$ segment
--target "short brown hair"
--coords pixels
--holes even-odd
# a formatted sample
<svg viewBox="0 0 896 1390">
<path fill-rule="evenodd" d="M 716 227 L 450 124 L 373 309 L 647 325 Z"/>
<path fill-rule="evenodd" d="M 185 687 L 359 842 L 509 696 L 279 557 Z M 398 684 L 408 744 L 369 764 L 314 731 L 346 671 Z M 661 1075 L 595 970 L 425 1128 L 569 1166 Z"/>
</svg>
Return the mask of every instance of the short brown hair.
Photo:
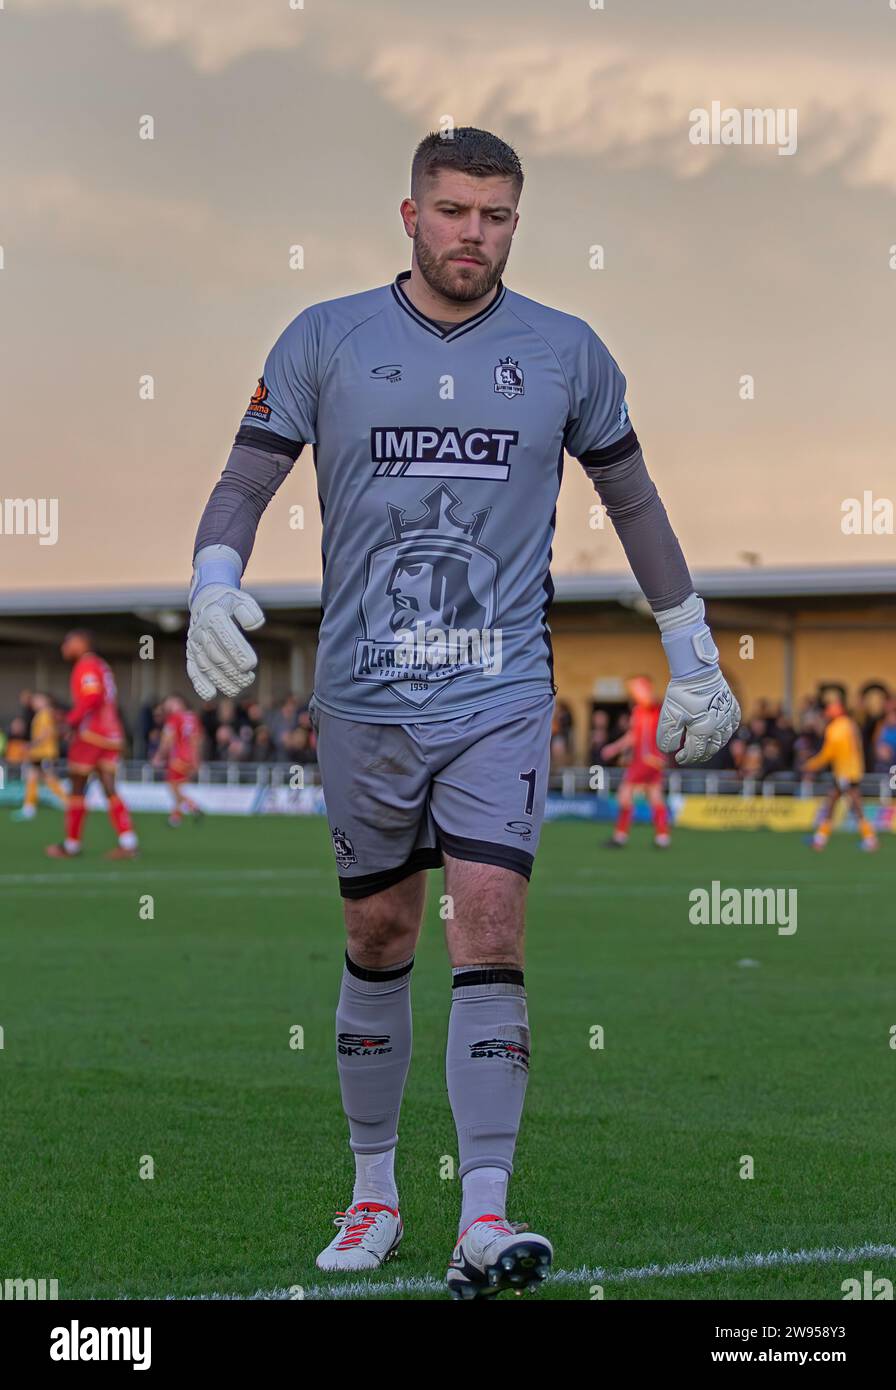
<svg viewBox="0 0 896 1390">
<path fill-rule="evenodd" d="M 440 168 L 454 169 L 475 177 L 506 177 L 512 179 L 518 198 L 523 186 L 524 176 L 519 158 L 511 147 L 492 133 L 472 127 L 458 127 L 447 137 L 433 131 L 419 143 L 413 158 L 411 172 L 411 196 L 416 200 L 423 180 L 433 176 Z"/>
</svg>

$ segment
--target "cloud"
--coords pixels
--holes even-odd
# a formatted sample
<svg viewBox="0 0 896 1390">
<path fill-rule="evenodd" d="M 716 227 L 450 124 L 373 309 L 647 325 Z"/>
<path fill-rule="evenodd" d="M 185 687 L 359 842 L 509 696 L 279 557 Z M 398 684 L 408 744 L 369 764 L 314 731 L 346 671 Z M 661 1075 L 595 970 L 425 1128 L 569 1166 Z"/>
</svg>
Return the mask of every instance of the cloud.
<svg viewBox="0 0 896 1390">
<path fill-rule="evenodd" d="M 62 10 L 69 16 L 75 8 L 90 14 L 104 12 L 120 15 L 140 44 L 150 48 L 180 46 L 200 72 L 218 72 L 244 56 L 261 51 L 285 51 L 301 45 L 306 29 L 307 15 L 301 8 L 291 8 L 288 0 L 262 6 L 255 0 L 16 0 L 17 10 L 49 14 Z"/>
<path fill-rule="evenodd" d="M 308 10 L 291 9 L 287 0 L 69 0 L 17 0 L 20 9 L 49 14 L 60 10 L 120 14 L 139 44 L 155 48 L 178 45 L 200 72 L 218 72 L 255 52 L 290 53 L 312 32 L 316 43 L 309 60 L 369 83 L 391 107 L 420 125 L 436 127 L 441 116 L 523 133 L 527 156 L 576 158 L 619 169 L 655 169 L 677 179 L 692 179 L 723 163 L 770 170 L 788 166 L 805 177 L 833 171 L 849 186 L 896 189 L 896 90 L 890 66 L 879 58 L 874 24 L 857 26 L 850 49 L 836 48 L 832 35 L 776 30 L 767 44 L 767 29 L 733 19 L 726 30 L 712 29 L 712 42 L 702 40 L 698 21 L 682 14 L 683 41 L 677 47 L 648 25 L 610 28 L 606 15 L 584 10 L 577 15 L 519 11 L 511 28 L 500 14 L 452 9 L 307 0 Z M 688 139 L 690 111 L 716 100 L 733 108 L 772 107 L 798 109 L 799 153 L 785 162 L 770 148 L 693 146 Z"/>
<path fill-rule="evenodd" d="M 724 161 L 767 167 L 784 163 L 773 149 L 691 145 L 689 112 L 717 100 L 733 108 L 774 107 L 798 110 L 799 150 L 791 162 L 805 175 L 836 169 L 848 185 L 896 188 L 896 87 L 884 65 L 870 59 L 844 61 L 803 53 L 780 51 L 751 54 L 734 41 L 722 55 L 694 49 L 656 52 L 632 44 L 583 43 L 564 36 L 552 40 L 501 42 L 482 35 L 465 51 L 412 38 L 395 39 L 374 49 L 366 66 L 368 78 L 396 110 L 434 127 L 445 113 L 464 124 L 526 128 L 528 154 L 598 160 L 607 168 L 659 168 L 675 178 L 693 178 Z M 424 72 L 427 81 L 412 80 Z"/>
</svg>

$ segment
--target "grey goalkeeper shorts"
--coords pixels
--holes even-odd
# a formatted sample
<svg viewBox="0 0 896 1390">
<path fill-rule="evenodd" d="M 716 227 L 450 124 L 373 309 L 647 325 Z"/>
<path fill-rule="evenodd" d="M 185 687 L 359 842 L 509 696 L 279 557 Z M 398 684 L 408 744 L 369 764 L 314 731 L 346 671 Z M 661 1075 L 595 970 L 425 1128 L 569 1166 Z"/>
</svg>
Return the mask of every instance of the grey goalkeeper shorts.
<svg viewBox="0 0 896 1390">
<path fill-rule="evenodd" d="M 318 761 L 343 898 L 361 898 L 377 893 L 421 870 L 441 866 L 443 851 L 455 858 L 497 865 L 529 878 L 540 834 L 546 796 L 554 696 L 549 690 L 451 720 L 405 724 L 373 724 L 330 715 L 311 702 L 310 715 L 318 736 Z"/>
</svg>

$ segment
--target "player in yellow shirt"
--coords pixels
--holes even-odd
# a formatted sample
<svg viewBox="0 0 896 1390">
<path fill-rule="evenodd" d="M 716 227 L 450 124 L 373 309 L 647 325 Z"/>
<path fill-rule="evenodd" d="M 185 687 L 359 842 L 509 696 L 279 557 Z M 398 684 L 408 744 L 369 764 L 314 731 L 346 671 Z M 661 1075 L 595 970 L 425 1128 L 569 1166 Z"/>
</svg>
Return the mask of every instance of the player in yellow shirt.
<svg viewBox="0 0 896 1390">
<path fill-rule="evenodd" d="M 803 772 L 813 773 L 829 766 L 834 776 L 834 786 L 826 795 L 812 841 L 812 847 L 817 850 L 825 849 L 831 831 L 834 808 L 842 795 L 853 811 L 860 831 L 862 850 L 873 851 L 879 847 L 874 829 L 866 818 L 859 784 L 865 772 L 862 741 L 859 729 L 839 699 L 831 698 L 825 704 L 825 716 L 828 721 L 821 751 L 804 763 Z"/>
<path fill-rule="evenodd" d="M 36 693 L 31 697 L 31 707 L 33 714 L 30 731 L 30 740 L 25 760 L 25 793 L 22 808 L 12 815 L 15 820 L 32 820 L 37 813 L 40 780 L 57 797 L 64 807 L 66 803 L 66 792 L 53 771 L 52 764 L 59 756 L 59 736 L 56 715 L 51 699 L 47 695 Z"/>
</svg>

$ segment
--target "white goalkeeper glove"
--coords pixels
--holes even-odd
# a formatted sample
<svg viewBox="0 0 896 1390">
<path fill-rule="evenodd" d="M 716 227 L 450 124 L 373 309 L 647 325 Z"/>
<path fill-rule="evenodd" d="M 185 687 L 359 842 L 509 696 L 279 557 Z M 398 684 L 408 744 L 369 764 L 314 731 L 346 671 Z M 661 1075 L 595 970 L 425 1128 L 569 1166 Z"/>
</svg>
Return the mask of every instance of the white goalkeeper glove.
<svg viewBox="0 0 896 1390">
<path fill-rule="evenodd" d="M 254 681 L 258 657 L 239 629 L 253 631 L 264 624 L 264 614 L 254 599 L 239 589 L 243 561 L 237 552 L 225 545 L 211 545 L 203 548 L 196 554 L 189 601 L 191 617 L 186 644 L 187 672 L 198 695 L 207 701 L 219 693 L 233 698 Z"/>
<path fill-rule="evenodd" d="M 657 732 L 657 744 L 663 752 L 674 753 L 677 765 L 698 764 L 709 760 L 727 744 L 739 726 L 741 717 L 740 707 L 718 666 L 718 652 L 704 617 L 704 604 L 697 594 L 693 594 L 675 608 L 654 614 L 661 631 L 671 673 L 660 715 Z"/>
</svg>

